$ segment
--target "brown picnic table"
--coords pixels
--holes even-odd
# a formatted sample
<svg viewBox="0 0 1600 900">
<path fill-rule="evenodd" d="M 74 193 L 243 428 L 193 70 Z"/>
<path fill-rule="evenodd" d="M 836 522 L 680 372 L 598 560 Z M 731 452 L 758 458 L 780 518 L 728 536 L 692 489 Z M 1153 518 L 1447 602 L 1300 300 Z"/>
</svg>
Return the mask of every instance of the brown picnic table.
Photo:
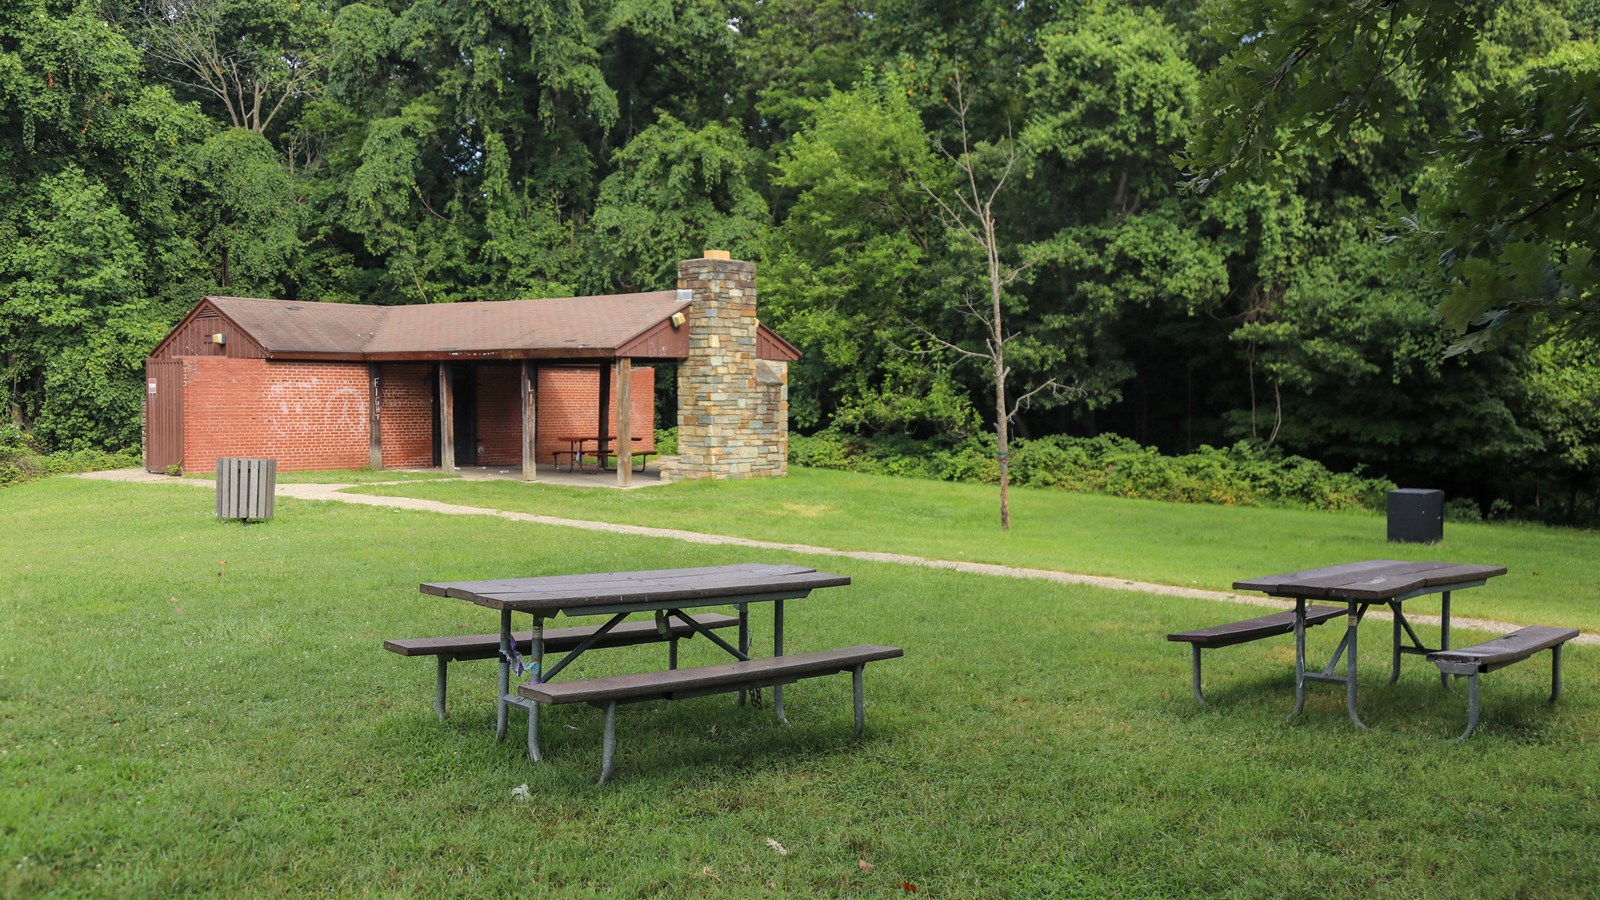
<svg viewBox="0 0 1600 900">
<path fill-rule="evenodd" d="M 809 597 L 814 590 L 851 584 L 848 576 L 824 573 L 804 566 L 746 563 L 720 566 L 420 584 L 422 593 L 468 601 L 500 612 L 497 739 L 505 739 L 509 707 L 516 706 L 528 711 L 528 751 L 531 759 L 539 762 L 539 706 L 583 701 L 606 710 L 602 784 L 613 772 L 615 704 L 657 699 L 679 699 L 721 692 L 738 692 L 741 706 L 748 690 L 771 686 L 775 716 L 785 724 L 782 686 L 806 678 L 849 671 L 853 673 L 857 735 L 863 726 L 862 669 L 867 662 L 901 656 L 900 648 L 869 645 L 785 655 L 784 602 Z M 591 647 L 605 645 L 611 632 L 634 614 L 650 614 L 664 637 L 670 629 L 687 629 L 710 640 L 734 658 L 734 663 L 678 669 L 675 652 L 669 670 L 558 682 L 552 680 Z M 611 617 L 557 661 L 547 666 L 544 622 L 559 615 Z M 749 607 L 755 603 L 773 604 L 773 656 L 764 660 L 751 657 Z M 716 634 L 705 608 L 735 605 L 739 621 L 736 646 Z M 512 614 L 527 614 L 534 620 L 531 633 L 513 635 Z M 527 677 L 513 690 L 512 675 Z"/>
<path fill-rule="evenodd" d="M 1260 591 L 1272 596 L 1295 600 L 1296 698 L 1291 718 L 1304 708 L 1305 681 L 1345 684 L 1349 716 L 1356 725 L 1365 728 L 1357 712 L 1357 647 L 1359 623 L 1371 606 L 1388 605 L 1393 617 L 1393 640 L 1390 685 L 1399 680 L 1401 655 L 1439 653 L 1450 649 L 1450 617 L 1452 592 L 1483 585 L 1490 578 L 1506 574 L 1505 567 L 1457 563 L 1369 560 L 1234 582 L 1234 590 Z M 1322 672 L 1307 672 L 1305 641 L 1308 600 L 1331 601 L 1347 605 L 1346 632 Z M 1442 594 L 1441 635 L 1439 648 L 1426 648 L 1403 614 L 1402 604 L 1408 599 L 1437 593 Z M 1346 660 L 1344 674 L 1334 674 L 1341 656 Z M 1448 686 L 1449 676 L 1441 672 L 1441 681 Z"/>
<path fill-rule="evenodd" d="M 620 454 L 609 448 L 614 448 L 616 443 L 616 435 L 609 435 L 602 441 L 599 436 L 592 434 L 584 435 L 558 435 L 555 440 L 567 443 L 569 450 L 555 452 L 555 465 L 560 466 L 559 456 L 565 455 L 569 458 L 569 471 L 581 471 L 583 457 L 591 454 L 595 456 L 598 471 L 608 470 L 607 459 Z M 647 462 L 649 456 L 655 453 L 653 445 L 646 449 L 644 436 L 634 436 L 630 441 L 635 447 L 631 452 L 632 456 L 640 459 L 642 469 Z"/>
</svg>

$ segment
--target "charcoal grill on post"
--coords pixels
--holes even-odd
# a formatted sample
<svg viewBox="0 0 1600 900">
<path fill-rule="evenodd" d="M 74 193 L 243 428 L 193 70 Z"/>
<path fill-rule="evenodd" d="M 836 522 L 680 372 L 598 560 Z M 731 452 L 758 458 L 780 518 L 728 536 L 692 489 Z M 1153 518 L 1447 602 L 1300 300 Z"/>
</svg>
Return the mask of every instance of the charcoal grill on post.
<svg viewBox="0 0 1600 900">
<path fill-rule="evenodd" d="M 217 516 L 223 518 L 235 518 L 243 521 L 272 518 L 276 476 L 276 459 L 218 458 L 216 462 L 216 474 Z"/>
</svg>

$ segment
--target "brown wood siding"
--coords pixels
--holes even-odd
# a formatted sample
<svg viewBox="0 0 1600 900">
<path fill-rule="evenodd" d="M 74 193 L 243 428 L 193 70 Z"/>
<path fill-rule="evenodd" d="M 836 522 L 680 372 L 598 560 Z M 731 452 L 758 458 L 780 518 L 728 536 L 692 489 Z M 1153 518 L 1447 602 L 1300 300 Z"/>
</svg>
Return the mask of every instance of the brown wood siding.
<svg viewBox="0 0 1600 900">
<path fill-rule="evenodd" d="M 183 400 L 183 361 L 178 359 L 149 359 L 146 364 L 147 375 L 145 396 L 146 408 L 146 470 L 153 473 L 164 473 L 168 466 L 183 464 L 184 405 Z"/>
<path fill-rule="evenodd" d="M 687 358 L 690 343 L 687 326 L 674 327 L 668 319 L 662 322 L 618 348 L 616 352 L 617 356 L 641 359 L 677 360 Z"/>
<path fill-rule="evenodd" d="M 263 347 L 207 303 L 202 303 L 176 327 L 166 340 L 158 347 L 155 355 L 159 358 L 200 357 L 222 357 L 240 359 L 262 359 L 267 355 Z M 225 344 L 217 344 L 212 339 L 212 334 L 224 334 Z"/>
<path fill-rule="evenodd" d="M 758 326 L 757 333 L 757 358 L 761 360 L 788 362 L 798 360 L 800 356 L 799 350 L 776 334 L 763 326 Z"/>
</svg>

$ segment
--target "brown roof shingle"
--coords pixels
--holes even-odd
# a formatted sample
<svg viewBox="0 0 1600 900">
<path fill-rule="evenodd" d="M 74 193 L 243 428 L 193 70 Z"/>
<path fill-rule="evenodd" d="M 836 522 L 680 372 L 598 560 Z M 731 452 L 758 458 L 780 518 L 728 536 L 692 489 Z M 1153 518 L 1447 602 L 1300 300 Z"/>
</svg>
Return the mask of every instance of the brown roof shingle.
<svg viewBox="0 0 1600 900">
<path fill-rule="evenodd" d="M 263 346 L 269 357 L 301 355 L 367 359 L 458 356 L 606 356 L 690 305 L 675 291 L 590 297 L 383 307 L 366 305 L 209 296 L 208 301 Z"/>
</svg>

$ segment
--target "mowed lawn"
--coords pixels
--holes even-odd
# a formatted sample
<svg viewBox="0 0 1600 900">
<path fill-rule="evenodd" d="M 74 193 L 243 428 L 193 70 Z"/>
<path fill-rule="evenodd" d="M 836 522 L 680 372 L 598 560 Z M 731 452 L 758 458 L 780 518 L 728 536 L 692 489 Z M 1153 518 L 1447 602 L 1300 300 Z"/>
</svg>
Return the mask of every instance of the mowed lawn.
<svg viewBox="0 0 1600 900">
<path fill-rule="evenodd" d="M 745 482 L 686 482 L 627 492 L 496 481 L 453 481 L 360 487 L 356 492 L 406 496 L 556 516 L 657 526 L 846 549 L 895 552 L 933 558 L 1014 565 L 1223 590 L 1246 578 L 1368 559 L 1438 560 L 1503 565 L 1510 572 L 1481 588 L 1457 594 L 1453 615 L 1520 623 L 1561 625 L 1600 633 L 1600 532 L 1526 525 L 1448 523 L 1439 545 L 1389 544 L 1383 515 L 1178 504 L 1035 489 L 1012 490 L 1013 530 L 1007 534 L 998 528 L 998 488 L 792 467 L 789 478 Z M 1430 596 L 1408 604 L 1407 610 L 1437 613 L 1440 601 Z"/>
<path fill-rule="evenodd" d="M 214 520 L 207 490 L 57 479 L 0 490 L 0 895 L 304 894 L 705 896 L 800 895 L 935 896 L 1591 896 L 1600 879 L 1600 652 L 1569 648 L 1563 701 L 1547 708 L 1547 656 L 1484 678 L 1484 726 L 1466 745 L 1450 743 L 1465 723 L 1464 696 L 1442 692 L 1432 666 L 1409 657 L 1400 685 L 1363 684 L 1364 733 L 1347 722 L 1338 689 L 1312 685 L 1306 715 L 1290 724 L 1292 646 L 1282 639 L 1218 651 L 1207 658 L 1210 710 L 1189 698 L 1187 652 L 1163 640 L 1166 632 L 1259 612 L 1246 606 L 596 533 L 498 520 L 281 500 L 273 522 L 248 526 Z M 875 642 L 901 644 L 907 656 L 867 669 L 867 734 L 852 744 L 848 678 L 807 681 L 785 693 L 790 728 L 722 696 L 620 709 L 617 778 L 598 789 L 601 714 L 590 708 L 558 708 L 545 719 L 546 763 L 530 764 L 520 740 L 493 740 L 492 662 L 455 666 L 448 723 L 432 717 L 433 665 L 384 653 L 381 638 L 492 631 L 493 612 L 417 593 L 419 581 L 741 562 L 797 562 L 851 575 L 856 583 L 789 604 L 790 650 Z M 1115 528 L 1123 565 L 1141 543 L 1155 578 L 1201 562 L 1201 583 L 1306 563 L 1287 527 L 1274 565 L 1257 548 L 1221 563 L 1179 542 L 1172 519 L 1154 515 L 1142 542 L 1130 515 Z M 955 526 L 880 511 L 818 543 L 926 542 L 917 552 L 946 556 Z M 760 528 L 760 485 L 696 492 L 739 527 Z M 662 648 L 632 648 L 587 656 L 585 673 L 660 668 Z M 1384 672 L 1382 640 L 1362 641 L 1364 671 Z M 1072 554 L 1087 526 L 1055 535 L 1053 559 Z M 616 494 L 587 493 L 579 499 L 622 515 Z M 689 505 L 667 493 L 634 492 L 627 501 Z M 699 639 L 686 646 L 686 663 L 718 659 Z M 1040 519 L 1022 500 L 1017 538 L 1022 538 Z M 1319 652 L 1338 638 L 1325 627 L 1311 633 Z M 1351 541 L 1345 559 L 1387 548 Z M 769 611 L 760 610 L 756 639 L 770 639 Z"/>
</svg>

